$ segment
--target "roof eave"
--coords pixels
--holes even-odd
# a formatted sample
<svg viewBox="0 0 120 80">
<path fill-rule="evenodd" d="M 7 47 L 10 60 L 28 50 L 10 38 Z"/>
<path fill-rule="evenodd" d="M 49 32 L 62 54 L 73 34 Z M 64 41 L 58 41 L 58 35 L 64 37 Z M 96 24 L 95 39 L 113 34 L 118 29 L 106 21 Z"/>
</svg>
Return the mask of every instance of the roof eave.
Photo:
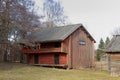
<svg viewBox="0 0 120 80">
<path fill-rule="evenodd" d="M 88 35 L 89 33 L 90 38 L 95 42 L 93 43 L 96 43 L 95 39 L 94 39 L 84 26 L 81 24 L 81 27 L 85 30 Z"/>
<path fill-rule="evenodd" d="M 61 39 L 57 39 L 59 40 L 51 40 L 39 41 L 34 41 L 37 42 L 43 43 L 52 42 L 62 42 L 64 40 Z"/>
</svg>

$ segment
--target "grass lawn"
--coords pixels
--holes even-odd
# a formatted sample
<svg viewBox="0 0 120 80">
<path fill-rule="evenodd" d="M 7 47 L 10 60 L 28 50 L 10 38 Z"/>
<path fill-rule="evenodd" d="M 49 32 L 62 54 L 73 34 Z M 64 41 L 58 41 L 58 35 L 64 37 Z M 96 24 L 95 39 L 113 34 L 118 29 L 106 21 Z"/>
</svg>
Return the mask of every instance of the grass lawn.
<svg viewBox="0 0 120 80">
<path fill-rule="evenodd" d="M 109 76 L 107 72 L 103 71 L 87 70 L 76 70 L 72 69 L 70 70 L 60 69 L 50 68 L 34 66 L 29 66 L 24 64 L 12 63 L 0 63 L 0 80 L 120 80 L 120 77 L 113 77 Z"/>
</svg>

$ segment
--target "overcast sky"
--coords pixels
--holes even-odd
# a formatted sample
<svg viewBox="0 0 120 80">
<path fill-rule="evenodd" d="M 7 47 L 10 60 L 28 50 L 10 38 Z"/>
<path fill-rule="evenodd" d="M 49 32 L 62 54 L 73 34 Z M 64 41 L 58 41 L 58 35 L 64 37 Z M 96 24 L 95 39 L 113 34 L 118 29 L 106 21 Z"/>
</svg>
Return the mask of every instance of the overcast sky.
<svg viewBox="0 0 120 80">
<path fill-rule="evenodd" d="M 120 0 L 61 0 L 62 4 L 62 5 L 64 8 L 64 10 L 66 14 L 69 18 L 71 22 L 71 23 L 75 24 L 78 23 L 82 23 L 94 38 L 95 39 L 97 43 L 95 45 L 97 49 L 97 44 L 98 44 L 101 37 L 102 39 L 103 37 L 104 41 L 107 36 L 111 37 L 112 34 L 111 33 L 118 27 L 120 27 Z M 42 3 L 40 2 L 36 3 L 39 4 Z M 39 1 L 41 0 L 36 0 Z"/>
</svg>

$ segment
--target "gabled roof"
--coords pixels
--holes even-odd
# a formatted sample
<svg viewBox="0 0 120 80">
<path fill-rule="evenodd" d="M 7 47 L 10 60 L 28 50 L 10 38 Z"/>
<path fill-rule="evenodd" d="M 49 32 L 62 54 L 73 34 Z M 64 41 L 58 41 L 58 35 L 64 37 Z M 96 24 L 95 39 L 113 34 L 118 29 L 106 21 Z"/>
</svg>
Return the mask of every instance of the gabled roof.
<svg viewBox="0 0 120 80">
<path fill-rule="evenodd" d="M 116 35 L 114 36 L 113 36 L 112 40 L 110 42 L 107 46 L 105 50 L 105 52 L 109 53 L 116 52 L 120 52 L 120 35 Z"/>
<path fill-rule="evenodd" d="M 75 31 L 79 28 L 80 28 L 80 27 L 84 29 L 85 31 L 94 42 L 96 41 L 93 39 L 93 38 L 85 28 L 84 28 L 82 24 L 72 24 L 74 25 L 70 25 L 58 27 L 51 27 L 43 28 L 38 31 L 37 31 L 33 34 L 32 35 L 33 37 L 35 42 L 48 42 L 59 41 L 63 41 L 65 39 Z"/>
</svg>

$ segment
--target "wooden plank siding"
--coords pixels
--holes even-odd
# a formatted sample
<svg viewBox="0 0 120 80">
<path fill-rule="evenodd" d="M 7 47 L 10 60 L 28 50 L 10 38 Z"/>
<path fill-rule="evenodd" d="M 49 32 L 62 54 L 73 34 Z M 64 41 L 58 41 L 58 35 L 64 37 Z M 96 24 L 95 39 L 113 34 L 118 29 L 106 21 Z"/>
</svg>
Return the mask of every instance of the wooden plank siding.
<svg viewBox="0 0 120 80">
<path fill-rule="evenodd" d="M 61 47 L 62 52 L 63 52 L 67 53 L 66 57 L 66 61 L 68 62 L 66 62 L 68 66 L 68 68 L 72 68 L 71 57 L 71 36 L 68 36 L 63 42 L 62 40 Z"/>
<path fill-rule="evenodd" d="M 108 54 L 110 55 L 109 58 L 109 73 L 113 76 L 120 76 L 120 54 Z"/>
<path fill-rule="evenodd" d="M 61 49 L 62 48 L 42 48 L 38 49 L 22 49 L 22 53 L 30 54 L 35 53 L 49 53 L 54 52 L 52 53 L 58 52 L 62 52 Z"/>
<path fill-rule="evenodd" d="M 94 41 L 92 41 L 92 46 L 91 44 L 92 53 L 91 51 L 92 55 L 91 54 L 92 58 L 92 64 L 90 65 L 95 66 L 95 52 L 94 48 L 95 50 Z"/>
<path fill-rule="evenodd" d="M 94 46 L 93 41 L 90 41 L 92 40 L 88 37 L 88 33 L 87 35 L 85 31 L 81 29 L 77 29 L 71 36 L 72 41 L 71 39 L 72 42 L 71 43 L 72 48 L 71 46 L 72 54 L 71 53 L 72 58 L 72 68 L 88 67 L 89 67 L 93 66 L 94 60 L 93 56 L 95 55 L 93 55 L 94 53 L 93 49 L 94 51 Z M 81 45 L 78 43 L 82 40 L 83 42 L 84 40 L 86 44 L 85 45 Z"/>
</svg>

